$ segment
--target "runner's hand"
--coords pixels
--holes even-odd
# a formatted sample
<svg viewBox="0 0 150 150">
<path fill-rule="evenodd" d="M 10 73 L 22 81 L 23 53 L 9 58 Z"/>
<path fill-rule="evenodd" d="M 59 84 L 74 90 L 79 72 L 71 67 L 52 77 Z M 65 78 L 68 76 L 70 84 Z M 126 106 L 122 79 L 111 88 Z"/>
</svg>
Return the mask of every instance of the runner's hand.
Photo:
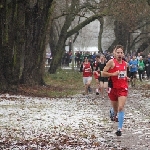
<svg viewBox="0 0 150 150">
<path fill-rule="evenodd" d="M 112 73 L 112 76 L 118 76 L 119 75 L 119 71 L 115 71 L 117 72 Z"/>
</svg>

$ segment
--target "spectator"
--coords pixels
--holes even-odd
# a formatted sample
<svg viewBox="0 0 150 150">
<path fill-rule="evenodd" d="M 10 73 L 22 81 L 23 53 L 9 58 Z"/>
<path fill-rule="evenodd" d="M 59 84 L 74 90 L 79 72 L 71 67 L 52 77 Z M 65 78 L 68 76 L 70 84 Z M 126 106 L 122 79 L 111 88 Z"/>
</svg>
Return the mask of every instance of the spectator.
<svg viewBox="0 0 150 150">
<path fill-rule="evenodd" d="M 142 82 L 142 77 L 145 67 L 142 56 L 141 56 L 139 61 L 138 62 L 138 72 L 140 81 Z"/>
<path fill-rule="evenodd" d="M 147 77 L 148 80 L 150 77 L 150 54 L 149 54 L 145 61 L 145 69 Z"/>
<path fill-rule="evenodd" d="M 141 57 L 140 53 L 138 53 L 137 58 L 138 62 L 140 59 L 140 55 Z"/>
<path fill-rule="evenodd" d="M 131 86 L 135 86 L 136 80 L 136 76 L 138 69 L 138 62 L 135 55 L 134 57 L 133 55 L 132 60 L 129 61 L 129 63 L 130 71 L 128 72 L 130 72 L 129 75 L 129 76 L 131 80 Z"/>
<path fill-rule="evenodd" d="M 69 52 L 65 51 L 65 52 L 62 59 L 62 64 L 66 66 L 69 66 L 69 61 L 70 59 Z"/>
</svg>

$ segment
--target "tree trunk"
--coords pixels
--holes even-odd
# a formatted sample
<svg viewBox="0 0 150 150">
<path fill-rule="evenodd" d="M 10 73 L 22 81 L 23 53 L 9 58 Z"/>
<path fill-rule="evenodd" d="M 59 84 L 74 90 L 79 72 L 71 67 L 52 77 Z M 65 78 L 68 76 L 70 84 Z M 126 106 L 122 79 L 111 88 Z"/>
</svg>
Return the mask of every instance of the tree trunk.
<svg viewBox="0 0 150 150">
<path fill-rule="evenodd" d="M 115 22 L 115 29 L 114 30 L 116 39 L 114 41 L 108 49 L 108 51 L 112 52 L 114 47 L 115 46 L 119 44 L 124 46 L 126 50 L 127 43 L 128 37 L 128 35 L 129 31 L 127 30 L 126 25 L 123 24 L 123 23 L 116 21 Z"/>
<path fill-rule="evenodd" d="M 53 58 L 48 72 L 52 74 L 53 73 L 55 73 L 58 67 L 61 62 L 62 57 L 63 53 L 64 55 L 65 43 L 67 39 L 68 38 L 72 35 L 76 33 L 85 26 L 91 22 L 97 19 L 98 18 L 103 16 L 103 14 L 101 15 L 94 15 L 90 17 L 81 23 L 79 24 L 75 27 L 67 32 L 67 31 L 71 25 L 72 21 L 73 21 L 76 14 L 70 13 L 70 14 L 67 15 L 69 16 L 66 16 L 64 25 L 63 26 L 61 30 L 61 31 L 58 42 L 57 43 L 55 50 L 53 48 L 54 52 L 52 54 Z M 74 13 L 73 8 L 72 8 L 71 11 L 72 13 L 73 11 Z M 75 8 L 75 4 L 72 7 L 73 7 L 74 6 Z M 73 2 L 74 4 L 75 2 L 75 1 Z"/>
<path fill-rule="evenodd" d="M 67 37 L 67 31 L 69 27 L 70 26 L 72 21 L 71 16 L 67 16 L 66 19 L 66 23 L 65 21 L 63 28 L 62 26 L 61 34 L 60 34 L 58 42 L 56 46 L 56 50 L 55 48 L 52 52 L 53 58 L 51 62 L 50 68 L 49 68 L 48 72 L 53 74 L 54 73 L 55 73 L 58 67 L 61 62 L 62 56 L 64 52 L 64 48 Z M 70 19 L 67 18 L 69 17 Z"/>
<path fill-rule="evenodd" d="M 58 39 L 57 34 L 55 31 L 56 31 L 54 27 L 55 26 L 54 23 L 51 27 L 50 34 L 51 32 L 50 36 L 50 40 L 49 43 L 52 56 L 52 60 L 53 59 L 55 58 L 55 54 L 54 56 L 56 49 Z M 51 66 L 51 63 L 50 64 Z"/>
<path fill-rule="evenodd" d="M 19 3 L 18 5 L 16 1 L 9 2 L 5 1 L 4 1 L 0 3 L 1 6 L 0 11 L 0 90 L 3 91 L 13 91 L 17 89 L 17 86 L 19 82 L 20 70 L 20 59 L 21 51 L 23 43 L 24 33 L 24 26 L 23 21 L 24 13 L 23 15 L 24 9 L 24 3 Z"/>
<path fill-rule="evenodd" d="M 42 77 L 43 73 L 43 63 L 44 57 L 43 53 L 45 49 L 45 45 L 47 35 L 49 32 L 45 33 L 49 28 L 51 17 L 50 19 L 51 13 L 50 9 L 53 0 L 40 0 L 32 2 L 30 0 L 26 1 L 19 1 L 15 0 L 11 1 L 4 1 L 0 2 L 0 91 L 16 91 L 20 81 L 20 76 L 22 73 L 22 83 L 31 85 L 36 84 L 40 84 L 44 82 Z M 21 62 L 24 64 L 23 72 L 21 72 Z"/>
<path fill-rule="evenodd" d="M 28 85 L 41 85 L 45 84 L 43 80 L 43 76 L 45 64 L 45 58 L 44 53 L 46 46 L 46 39 L 48 33 L 49 35 L 48 24 L 49 26 L 51 12 L 50 12 L 52 1 L 53 0 L 41 1 L 40 0 L 34 4 L 33 4 L 32 8 L 30 3 L 28 3 L 26 11 L 25 21 L 26 29 L 25 49 L 24 66 L 21 79 L 21 83 Z"/>
<path fill-rule="evenodd" d="M 102 46 L 102 40 L 103 28 L 104 22 L 104 18 L 103 17 L 98 19 L 100 23 L 100 29 L 98 39 L 98 48 L 99 52 L 103 53 Z"/>
<path fill-rule="evenodd" d="M 53 59 L 52 59 L 50 67 L 48 71 L 48 72 L 53 74 L 54 73 L 55 73 L 57 69 L 61 62 L 62 56 L 64 53 L 64 51 L 65 43 L 68 37 L 67 35 L 67 31 L 71 25 L 71 24 L 75 17 L 75 14 L 71 13 L 74 12 L 75 8 L 78 3 L 78 1 L 76 0 L 77 1 L 72 0 L 71 3 L 70 9 L 67 9 L 71 11 L 67 13 L 69 14 L 65 17 L 65 19 L 64 24 L 61 30 L 58 41 L 56 47 L 55 51 L 54 49 L 52 55 L 53 55 Z"/>
</svg>

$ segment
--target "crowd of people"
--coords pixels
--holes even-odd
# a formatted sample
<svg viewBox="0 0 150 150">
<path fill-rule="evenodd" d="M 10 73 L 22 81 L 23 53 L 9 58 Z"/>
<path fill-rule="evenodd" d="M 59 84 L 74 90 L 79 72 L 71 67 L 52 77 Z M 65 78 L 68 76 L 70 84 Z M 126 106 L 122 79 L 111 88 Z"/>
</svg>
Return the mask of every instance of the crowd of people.
<svg viewBox="0 0 150 150">
<path fill-rule="evenodd" d="M 148 81 L 150 78 L 150 53 L 146 56 L 142 54 L 144 53 L 138 53 L 136 57 L 136 55 L 130 56 L 127 57 L 127 61 L 129 65 L 128 73 L 130 78 L 131 78 L 131 85 L 134 86 L 135 86 L 137 75 L 138 75 L 140 81 L 142 82 L 144 78 L 145 80 L 145 77 Z"/>
<path fill-rule="evenodd" d="M 88 52 L 77 51 L 76 53 L 75 51 L 74 60 L 75 64 L 74 62 L 76 68 L 77 66 L 79 68 L 84 61 L 84 59 L 86 56 L 91 63 L 95 61 L 96 53 L 95 51 L 92 55 L 92 53 L 87 51 Z M 73 62 L 72 61 L 72 56 L 73 58 L 72 54 L 72 51 L 68 52 L 66 50 L 62 58 L 62 65 L 65 66 L 69 66 L 69 63 Z"/>
<path fill-rule="evenodd" d="M 101 88 L 100 88 L 102 95 L 103 99 L 104 98 L 104 94 L 103 93 L 104 89 L 106 89 L 108 84 L 108 79 L 106 78 L 102 79 L 96 75 L 95 70 L 97 71 L 100 70 L 102 71 L 107 62 L 111 59 L 114 58 L 114 53 L 104 52 L 106 53 L 95 53 L 91 54 L 90 52 L 84 52 L 86 53 L 81 52 L 77 52 L 76 55 L 78 55 L 75 62 L 77 63 L 74 63 L 80 66 L 80 70 L 82 73 L 82 68 L 85 61 L 85 58 L 87 58 L 92 70 L 91 72 L 92 72 L 91 76 L 93 76 L 96 82 L 96 95 L 99 95 L 98 85 L 100 85 Z M 131 82 L 131 86 L 135 86 L 138 77 L 141 82 L 145 79 L 148 80 L 150 79 L 150 53 L 146 56 L 141 52 L 142 53 L 138 53 L 136 57 L 135 53 L 134 55 L 128 55 L 130 54 L 124 55 L 123 56 L 123 60 L 124 60 L 128 63 L 127 70 L 127 76 L 130 77 Z M 98 79 L 98 77 L 99 78 L 99 82 Z M 85 93 L 87 93 L 86 91 Z"/>
<path fill-rule="evenodd" d="M 80 72 L 83 72 L 83 83 L 85 87 L 85 93 L 83 94 L 89 94 L 91 91 L 91 87 L 92 77 L 94 78 L 95 82 L 95 91 L 96 95 L 100 94 L 103 100 L 107 93 L 111 103 L 112 107 L 110 110 L 110 117 L 112 121 L 114 121 L 118 122 L 118 128 L 116 132 L 117 137 L 122 135 L 122 130 L 124 119 L 124 107 L 127 99 L 128 91 L 128 86 L 129 82 L 133 88 L 136 84 L 137 77 L 139 74 L 139 80 L 142 82 L 145 77 L 145 73 L 148 81 L 150 78 L 150 53 L 146 56 L 143 55 L 143 53 L 138 53 L 136 57 L 135 53 L 134 55 L 125 55 L 124 52 L 124 48 L 122 45 L 118 45 L 114 48 L 113 53 L 111 53 L 107 52 L 102 54 L 98 54 L 94 53 L 92 56 L 87 53 L 84 55 L 83 59 L 78 59 L 82 57 L 77 57 L 78 63 L 82 63 L 80 65 Z"/>
</svg>

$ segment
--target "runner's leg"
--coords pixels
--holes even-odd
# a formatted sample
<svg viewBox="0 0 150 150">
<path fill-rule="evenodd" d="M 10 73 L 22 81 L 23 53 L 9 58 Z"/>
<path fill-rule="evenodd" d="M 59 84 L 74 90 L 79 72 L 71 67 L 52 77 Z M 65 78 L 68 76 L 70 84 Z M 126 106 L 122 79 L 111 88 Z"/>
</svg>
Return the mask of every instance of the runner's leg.
<svg viewBox="0 0 150 150">
<path fill-rule="evenodd" d="M 108 82 L 104 82 L 103 85 L 104 83 L 104 95 L 105 97 L 108 87 Z"/>
<path fill-rule="evenodd" d="M 114 111 L 114 115 L 117 116 L 118 110 L 118 101 L 111 101 L 111 105 L 112 105 Z"/>
<path fill-rule="evenodd" d="M 118 122 L 119 120 L 118 125 L 118 129 L 121 130 L 122 130 L 122 128 L 124 120 L 124 107 L 127 97 L 125 96 L 121 96 L 119 97 L 118 98 Z"/>
<path fill-rule="evenodd" d="M 100 81 L 101 94 L 101 97 L 104 98 L 104 82 L 102 81 Z"/>
<path fill-rule="evenodd" d="M 87 77 L 87 81 L 86 85 L 87 91 L 91 92 L 91 88 L 90 85 L 91 87 L 92 77 Z"/>
</svg>

